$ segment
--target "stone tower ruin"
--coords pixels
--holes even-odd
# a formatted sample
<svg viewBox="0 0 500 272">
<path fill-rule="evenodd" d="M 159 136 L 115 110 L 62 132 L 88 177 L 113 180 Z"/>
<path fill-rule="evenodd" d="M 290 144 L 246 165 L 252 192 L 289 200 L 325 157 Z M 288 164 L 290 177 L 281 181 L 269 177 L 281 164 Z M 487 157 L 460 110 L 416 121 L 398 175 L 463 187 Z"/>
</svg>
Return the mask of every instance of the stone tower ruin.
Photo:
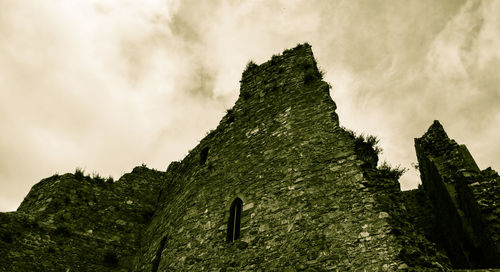
<svg viewBox="0 0 500 272">
<path fill-rule="evenodd" d="M 313 271 L 382 271 L 423 270 L 444 271 L 454 268 L 498 267 L 500 225 L 498 219 L 498 193 L 500 180 L 497 173 L 490 169 L 479 171 L 465 147 L 458 145 L 448 138 L 438 123 L 433 124 L 428 132 L 415 142 L 424 188 L 401 193 L 398 181 L 398 173 L 387 167 L 377 167 L 377 150 L 372 140 L 358 136 L 340 126 L 330 94 L 330 85 L 323 81 L 310 46 L 303 44 L 273 57 L 261 65 L 250 63 L 242 75 L 239 99 L 218 124 L 181 162 L 172 162 L 165 172 L 139 166 L 113 183 L 78 172 L 46 178 L 34 186 L 16 212 L 0 213 L 0 264 L 0 271 Z"/>
</svg>

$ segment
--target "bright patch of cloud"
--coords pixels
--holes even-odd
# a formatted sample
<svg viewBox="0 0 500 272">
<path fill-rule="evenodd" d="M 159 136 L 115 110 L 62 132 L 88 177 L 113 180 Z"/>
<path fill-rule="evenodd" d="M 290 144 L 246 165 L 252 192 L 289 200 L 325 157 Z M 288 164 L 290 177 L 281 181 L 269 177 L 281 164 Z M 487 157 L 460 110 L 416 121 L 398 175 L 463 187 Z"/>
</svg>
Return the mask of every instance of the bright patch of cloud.
<svg viewBox="0 0 500 272">
<path fill-rule="evenodd" d="M 241 72 L 250 58 L 259 63 L 284 50 L 304 41 L 310 42 L 327 79 L 333 86 L 332 96 L 337 104 L 342 126 L 379 136 L 384 152 L 382 159 L 408 168 L 415 159 L 412 138 L 421 136 L 434 119 L 440 119 L 451 137 L 467 145 L 482 167 L 491 164 L 500 170 L 500 146 L 497 142 L 499 114 L 500 49 L 500 1 L 389 1 L 377 2 L 355 1 L 223 1 L 167 1 L 163 0 L 133 1 L 37 1 L 0 1 L 0 121 L 3 127 L 0 137 L 0 184 L 2 188 L 0 210 L 10 209 L 19 203 L 32 185 L 43 177 L 74 170 L 76 166 L 116 177 L 142 162 L 164 170 L 170 161 L 182 158 L 208 130 L 216 126 L 223 113 L 237 98 Z M 416 171 L 411 171 L 401 179 L 403 189 L 415 187 L 418 181 Z"/>
</svg>

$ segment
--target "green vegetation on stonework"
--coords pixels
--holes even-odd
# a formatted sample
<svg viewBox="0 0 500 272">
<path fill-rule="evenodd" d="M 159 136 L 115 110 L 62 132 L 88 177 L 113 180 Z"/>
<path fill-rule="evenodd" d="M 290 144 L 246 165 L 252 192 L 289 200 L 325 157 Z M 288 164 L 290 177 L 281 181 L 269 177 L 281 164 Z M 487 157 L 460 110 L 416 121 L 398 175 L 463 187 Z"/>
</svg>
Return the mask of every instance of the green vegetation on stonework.
<svg viewBox="0 0 500 272">
<path fill-rule="evenodd" d="M 251 59 L 246 65 L 245 70 L 244 68 L 244 73 L 248 71 L 250 71 L 255 68 L 259 66 L 254 62 Z"/>
<path fill-rule="evenodd" d="M 343 127 L 343 128 L 349 135 L 354 141 L 356 149 L 357 154 L 362 156 L 362 157 L 370 155 L 370 151 L 376 154 L 377 156 L 383 152 L 382 148 L 378 146 L 379 142 L 378 137 L 372 135 L 358 134 L 353 131 Z M 392 179 L 399 179 L 409 169 L 402 167 L 399 165 L 392 167 L 388 162 L 384 161 L 381 165 L 377 167 L 378 172 L 380 176 Z M 361 148 L 363 147 L 370 147 L 368 148 Z"/>
<path fill-rule="evenodd" d="M 100 174 L 94 172 L 92 175 L 92 179 L 95 181 L 102 183 L 106 182 L 105 181 L 105 179 L 99 175 Z"/>
<path fill-rule="evenodd" d="M 408 169 L 399 165 L 393 167 L 388 163 L 385 161 L 377 168 L 380 176 L 392 179 L 394 179 L 398 180 L 404 173 L 408 171 Z"/>
<path fill-rule="evenodd" d="M 75 170 L 74 176 L 76 179 L 81 181 L 82 180 L 85 178 L 84 171 L 84 170 L 78 167 Z"/>
<path fill-rule="evenodd" d="M 309 84 L 317 80 L 322 80 L 324 75 L 324 72 L 320 71 L 316 66 L 316 62 L 314 60 L 314 63 L 306 62 L 302 64 L 302 68 L 304 69 L 304 82 L 305 84 Z"/>
<path fill-rule="evenodd" d="M 355 137 L 355 143 L 366 143 L 370 145 L 373 149 L 377 155 L 381 154 L 383 149 L 378 146 L 379 140 L 376 136 L 360 134 L 361 135 L 359 135 Z"/>
<path fill-rule="evenodd" d="M 369 145 L 377 155 L 381 154 L 382 152 L 382 148 L 378 146 L 379 141 L 378 137 L 372 135 L 358 134 L 351 130 L 344 127 L 342 127 L 349 135 L 354 141 L 356 146 L 359 146 L 363 144 Z"/>
<path fill-rule="evenodd" d="M 302 44 L 300 43 L 298 43 L 294 48 L 286 49 L 283 51 L 283 55 L 286 54 L 290 53 L 294 51 L 303 47 L 311 47 L 311 45 L 307 42 L 306 42 Z"/>
<path fill-rule="evenodd" d="M 95 172 L 91 175 L 93 176 L 85 175 L 84 171 L 84 169 L 78 167 L 75 169 L 74 178 L 80 181 L 86 180 L 102 184 L 107 183 L 114 183 L 114 180 L 112 176 L 108 176 L 108 178 L 103 177 L 99 174 Z M 56 176 L 60 176 L 56 173 L 53 177 Z M 142 167 L 145 167 L 144 163 Z"/>
</svg>

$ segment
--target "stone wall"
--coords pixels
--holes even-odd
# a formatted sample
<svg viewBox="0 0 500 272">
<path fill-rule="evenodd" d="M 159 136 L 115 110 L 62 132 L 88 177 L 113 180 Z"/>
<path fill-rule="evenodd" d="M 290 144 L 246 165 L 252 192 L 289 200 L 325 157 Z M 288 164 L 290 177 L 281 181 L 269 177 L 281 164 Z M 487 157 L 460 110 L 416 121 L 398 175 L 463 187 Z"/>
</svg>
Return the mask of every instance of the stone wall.
<svg viewBox="0 0 500 272">
<path fill-rule="evenodd" d="M 377 149 L 370 143 L 339 126 L 335 105 L 330 96 L 330 85 L 323 81 L 309 44 L 303 44 L 274 56 L 267 62 L 260 65 L 250 63 L 242 75 L 239 98 L 219 123 L 181 162 L 172 162 L 165 173 L 138 166 L 115 182 L 108 182 L 98 177 L 91 178 L 78 171 L 74 174 L 55 175 L 36 184 L 16 212 L 0 214 L 0 271 L 311 271 L 383 271 L 420 270 L 445 271 L 450 269 L 450 258 L 456 267 L 472 267 L 483 261 L 485 266 L 494 263 L 498 247 L 500 225 L 498 219 L 499 175 L 490 169 L 479 171 L 468 151 L 447 138 L 439 124 L 434 124 L 425 136 L 415 141 L 425 190 L 402 192 L 393 170 L 377 166 Z M 240 238 L 228 242 L 229 210 L 236 197 L 242 200 Z M 457 258 L 465 259 L 465 265 L 457 265 Z"/>
<path fill-rule="evenodd" d="M 99 178 L 91 178 L 80 172 L 73 174 L 55 175 L 40 182 L 33 187 L 16 212 L 0 213 L 0 271 L 68 271 L 124 271 L 128 271 L 134 265 L 141 232 L 152 217 L 158 193 L 158 187 L 164 179 L 164 173 L 137 166 L 131 173 L 125 175 L 115 183 Z"/>
<path fill-rule="evenodd" d="M 168 181 L 161 194 L 159 208 L 146 233 L 141 253 L 142 259 L 135 269 L 142 271 L 258 271 L 334 270 L 365 269 L 371 271 L 404 269 L 424 263 L 428 266 L 447 267 L 427 259 L 406 263 L 403 257 L 406 244 L 412 242 L 409 235 L 403 243 L 404 233 L 396 233 L 393 228 L 401 212 L 393 217 L 397 198 L 385 197 L 388 193 L 400 191 L 396 181 L 368 175 L 365 170 L 366 160 L 362 160 L 356 151 L 354 138 L 339 126 L 334 104 L 329 95 L 329 85 L 322 81 L 309 45 L 301 45 L 258 66 L 251 63 L 243 74 L 239 99 L 215 129 L 181 162 L 172 164 L 167 171 Z M 243 200 L 243 208 L 240 239 L 231 243 L 225 242 L 230 205 L 237 196 Z M 413 253 L 425 256 L 419 248 Z"/>
<path fill-rule="evenodd" d="M 498 174 L 490 169 L 480 171 L 472 157 L 464 145 L 459 145 L 449 138 L 439 122 L 435 121 L 429 129 L 421 138 L 415 139 L 415 143 L 423 187 L 433 204 L 437 219 L 437 226 L 442 235 L 440 240 L 455 268 L 475 268 L 500 267 L 499 232 L 499 218 L 498 195 L 500 188 Z"/>
</svg>

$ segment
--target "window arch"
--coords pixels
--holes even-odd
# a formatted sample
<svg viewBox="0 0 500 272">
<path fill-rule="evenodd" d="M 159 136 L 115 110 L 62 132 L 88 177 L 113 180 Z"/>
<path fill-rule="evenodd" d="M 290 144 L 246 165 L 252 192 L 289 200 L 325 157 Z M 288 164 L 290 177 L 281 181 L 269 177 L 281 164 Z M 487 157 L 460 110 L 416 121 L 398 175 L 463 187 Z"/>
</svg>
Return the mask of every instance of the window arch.
<svg viewBox="0 0 500 272">
<path fill-rule="evenodd" d="M 228 222 L 227 235 L 227 242 L 231 242 L 239 238 L 240 236 L 241 212 L 242 213 L 243 202 L 238 196 L 232 203 L 230 209 L 230 213 Z"/>
<path fill-rule="evenodd" d="M 156 255 L 153 261 L 152 266 L 152 272 L 157 272 L 161 260 L 161 256 L 167 240 L 167 236 L 163 237 L 160 243 L 160 245 L 156 253 Z"/>
<path fill-rule="evenodd" d="M 203 165 L 206 163 L 208 157 L 209 147 L 204 147 L 206 148 L 203 148 L 200 154 L 200 164 Z"/>
</svg>

